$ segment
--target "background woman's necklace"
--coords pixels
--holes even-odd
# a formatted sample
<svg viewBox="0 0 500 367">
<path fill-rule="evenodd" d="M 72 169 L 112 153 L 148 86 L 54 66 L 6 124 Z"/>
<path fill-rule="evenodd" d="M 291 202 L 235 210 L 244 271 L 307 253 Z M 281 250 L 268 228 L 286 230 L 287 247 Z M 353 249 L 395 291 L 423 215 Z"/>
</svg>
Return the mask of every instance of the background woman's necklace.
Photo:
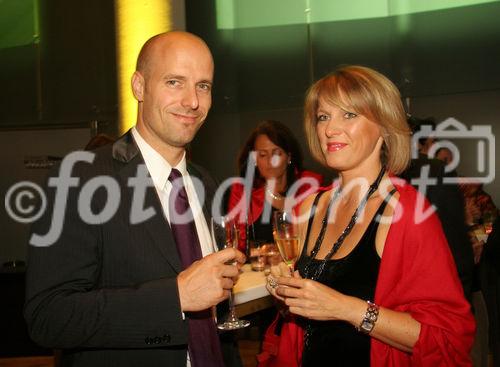
<svg viewBox="0 0 500 367">
<path fill-rule="evenodd" d="M 278 201 L 282 201 L 286 198 L 285 197 L 278 193 L 279 194 L 274 194 L 270 189 L 266 188 L 266 193 L 274 200 Z"/>
</svg>

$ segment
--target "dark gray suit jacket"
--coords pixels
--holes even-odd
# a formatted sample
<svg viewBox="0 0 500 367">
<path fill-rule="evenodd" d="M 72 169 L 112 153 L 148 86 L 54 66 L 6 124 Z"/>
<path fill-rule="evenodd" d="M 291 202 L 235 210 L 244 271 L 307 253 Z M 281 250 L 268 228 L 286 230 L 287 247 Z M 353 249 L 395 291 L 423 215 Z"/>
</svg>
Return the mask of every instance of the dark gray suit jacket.
<svg viewBox="0 0 500 367">
<path fill-rule="evenodd" d="M 155 215 L 143 223 L 131 224 L 129 220 L 133 189 L 127 186 L 128 178 L 136 176 L 137 167 L 144 162 L 130 132 L 113 144 L 97 150 L 93 164 L 81 162 L 73 167 L 72 176 L 80 178 L 79 188 L 70 188 L 61 237 L 50 247 L 29 246 L 25 314 L 31 336 L 36 342 L 46 347 L 63 349 L 62 365 L 78 366 L 185 366 L 188 335 L 187 323 L 181 315 L 176 277 L 181 270 L 181 264 L 169 226 L 164 217 L 160 202 L 154 187 L 149 187 L 146 192 L 144 208 L 154 207 Z M 78 214 L 78 196 L 84 183 L 99 175 L 110 176 L 119 183 L 121 198 L 116 214 L 107 222 L 93 225 L 85 223 Z M 189 173 L 201 179 L 206 189 L 204 211 L 207 219 L 215 187 L 214 181 L 199 167 L 188 164 Z M 46 234 L 51 224 L 55 190 L 49 187 L 46 191 L 49 205 L 43 216 L 33 225 L 32 233 Z M 92 199 L 92 213 L 98 213 L 103 209 L 107 199 L 106 190 L 99 188 Z M 54 170 L 53 175 L 58 176 L 58 170 Z"/>
</svg>

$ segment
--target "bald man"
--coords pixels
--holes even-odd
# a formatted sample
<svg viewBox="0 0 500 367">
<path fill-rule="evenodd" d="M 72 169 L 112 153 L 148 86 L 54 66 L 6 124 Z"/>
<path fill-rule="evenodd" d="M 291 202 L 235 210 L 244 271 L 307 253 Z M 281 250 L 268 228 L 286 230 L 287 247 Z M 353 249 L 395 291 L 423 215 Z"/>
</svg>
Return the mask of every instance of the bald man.
<svg viewBox="0 0 500 367">
<path fill-rule="evenodd" d="M 210 108 L 214 66 L 212 56 L 205 42 L 196 36 L 185 32 L 169 32 L 152 37 L 142 48 L 132 80 L 133 93 L 138 102 L 137 125 L 114 143 L 96 150 L 92 163 L 83 158 L 72 166 L 72 179 L 78 178 L 79 185 L 68 190 L 62 228 L 57 239 L 48 246 L 29 246 L 25 315 L 32 338 L 42 346 L 63 349 L 62 366 L 163 366 L 222 367 L 224 363 L 212 313 L 213 307 L 228 297 L 239 267 L 225 264 L 232 261 L 242 264 L 245 260 L 243 254 L 231 248 L 214 253 L 208 228 L 211 199 L 216 188 L 214 182 L 203 169 L 187 161 L 185 149 L 205 120 Z M 32 234 L 40 236 L 49 232 L 57 210 L 57 187 L 53 188 L 49 185 L 46 192 L 50 205 L 41 218 L 33 225 Z M 89 193 L 82 187 L 99 186 L 88 202 L 91 212 L 102 216 L 90 222 L 82 208 L 82 196 Z M 117 213 L 103 220 L 107 202 L 118 196 Z M 60 171 L 57 167 L 52 173 L 52 177 L 62 177 L 64 159 Z M 103 177 L 117 183 L 105 185 Z"/>
</svg>

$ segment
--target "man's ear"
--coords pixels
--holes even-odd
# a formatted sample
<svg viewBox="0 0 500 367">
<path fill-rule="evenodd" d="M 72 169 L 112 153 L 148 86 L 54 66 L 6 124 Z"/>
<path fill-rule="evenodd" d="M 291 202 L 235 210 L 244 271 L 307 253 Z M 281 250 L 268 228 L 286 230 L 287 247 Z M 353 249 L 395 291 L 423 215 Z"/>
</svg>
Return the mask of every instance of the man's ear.
<svg viewBox="0 0 500 367">
<path fill-rule="evenodd" d="M 144 89 L 145 81 L 143 75 L 139 72 L 137 71 L 136 70 L 132 76 L 131 82 L 133 94 L 135 98 L 138 102 L 142 102 L 143 101 Z"/>
</svg>

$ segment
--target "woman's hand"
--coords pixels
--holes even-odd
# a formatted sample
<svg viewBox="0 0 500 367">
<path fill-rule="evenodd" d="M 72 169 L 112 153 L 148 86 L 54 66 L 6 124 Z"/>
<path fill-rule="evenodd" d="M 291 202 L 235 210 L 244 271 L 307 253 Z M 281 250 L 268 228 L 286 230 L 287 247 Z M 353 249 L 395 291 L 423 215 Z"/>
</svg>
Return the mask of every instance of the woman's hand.
<svg viewBox="0 0 500 367">
<path fill-rule="evenodd" d="M 345 295 L 327 286 L 315 281 L 301 278 L 297 270 L 292 277 L 279 277 L 277 280 L 279 286 L 275 289 L 277 296 L 281 298 L 289 308 L 290 312 L 314 320 L 344 320 L 350 322 L 355 322 L 364 312 L 366 308 L 366 304 L 363 300 Z"/>
<path fill-rule="evenodd" d="M 283 299 L 290 312 L 314 320 L 342 320 L 348 322 L 357 328 L 366 314 L 367 302 L 358 298 L 348 296 L 318 282 L 307 279 L 302 279 L 296 271 L 293 277 L 281 277 L 277 279 L 279 285 L 276 289 L 277 295 Z M 411 352 L 420 335 L 420 323 L 414 319 L 409 313 L 394 311 L 380 306 L 378 318 L 370 335 L 379 340 L 403 351 Z"/>
<path fill-rule="evenodd" d="M 290 269 L 283 261 L 277 265 L 270 267 L 270 273 L 267 277 L 266 289 L 268 290 L 270 294 L 279 300 L 284 302 L 283 298 L 276 294 L 276 289 L 278 286 L 278 278 L 283 277 L 291 277 Z"/>
</svg>

